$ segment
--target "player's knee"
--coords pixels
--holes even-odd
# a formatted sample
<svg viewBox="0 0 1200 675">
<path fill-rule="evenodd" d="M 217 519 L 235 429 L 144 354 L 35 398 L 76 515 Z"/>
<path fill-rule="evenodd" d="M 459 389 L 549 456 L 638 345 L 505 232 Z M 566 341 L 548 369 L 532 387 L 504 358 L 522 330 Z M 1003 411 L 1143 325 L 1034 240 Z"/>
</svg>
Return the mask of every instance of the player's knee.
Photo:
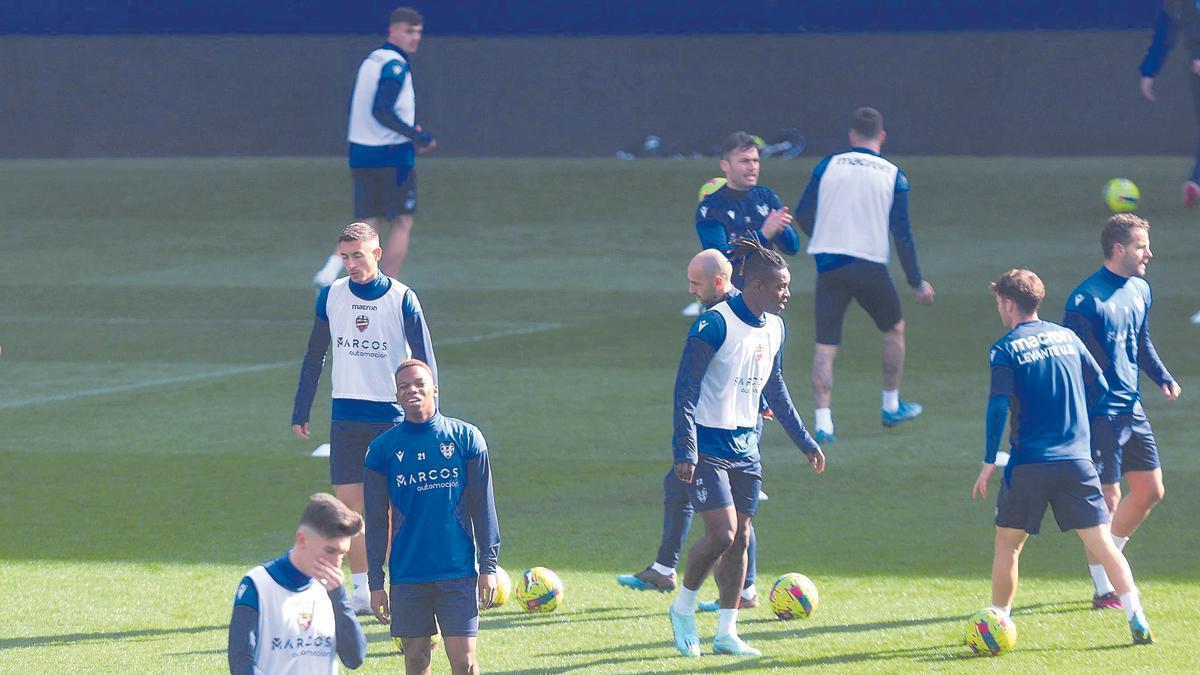
<svg viewBox="0 0 1200 675">
<path fill-rule="evenodd" d="M 732 529 L 724 528 L 720 528 L 713 531 L 708 532 L 707 537 L 712 548 L 717 551 L 723 552 L 729 549 L 733 544 L 735 537 L 735 533 Z"/>
<path fill-rule="evenodd" d="M 905 321 L 902 319 L 896 322 L 892 327 L 884 332 L 884 339 L 903 339 L 905 328 Z"/>
<path fill-rule="evenodd" d="M 424 672 L 431 666 L 431 653 L 426 650 L 407 650 L 404 656 L 406 669 L 409 672 Z"/>
<path fill-rule="evenodd" d="M 451 669 L 453 673 L 472 673 L 477 672 L 476 658 L 474 653 L 468 653 L 448 655 Z"/>
<path fill-rule="evenodd" d="M 1153 506 L 1162 501 L 1165 496 L 1165 488 L 1161 482 L 1156 482 L 1147 486 L 1141 490 L 1142 494 L 1138 495 L 1141 501 L 1147 506 Z"/>
</svg>

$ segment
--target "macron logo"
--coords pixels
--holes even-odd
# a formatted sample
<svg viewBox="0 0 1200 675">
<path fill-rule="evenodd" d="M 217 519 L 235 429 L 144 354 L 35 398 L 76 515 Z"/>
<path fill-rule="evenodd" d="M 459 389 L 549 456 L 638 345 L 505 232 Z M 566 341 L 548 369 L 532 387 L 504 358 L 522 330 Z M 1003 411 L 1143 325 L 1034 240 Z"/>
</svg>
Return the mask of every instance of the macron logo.
<svg viewBox="0 0 1200 675">
<path fill-rule="evenodd" d="M 701 333 L 708 324 L 708 321 L 706 320 L 702 320 L 698 322 L 697 331 Z"/>
<path fill-rule="evenodd" d="M 1084 298 L 1085 297 L 1081 294 L 1076 294 L 1074 297 L 1074 301 L 1076 306 L 1079 306 L 1082 302 Z"/>
</svg>

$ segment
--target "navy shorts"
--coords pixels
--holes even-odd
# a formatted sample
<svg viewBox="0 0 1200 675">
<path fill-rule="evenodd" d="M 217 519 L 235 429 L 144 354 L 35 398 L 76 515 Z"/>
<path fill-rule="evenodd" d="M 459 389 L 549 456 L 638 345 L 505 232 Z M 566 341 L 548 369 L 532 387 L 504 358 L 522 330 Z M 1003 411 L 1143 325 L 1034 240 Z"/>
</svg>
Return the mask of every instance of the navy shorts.
<svg viewBox="0 0 1200 675">
<path fill-rule="evenodd" d="M 1151 471 L 1160 467 L 1159 457 L 1152 429 L 1142 407 L 1137 405 L 1132 414 L 1112 415 L 1099 415 L 1091 418 L 1092 457 L 1103 484 L 1116 484 L 1127 471 Z"/>
<path fill-rule="evenodd" d="M 825 345 L 837 345 L 841 342 L 844 316 L 851 300 L 857 301 L 873 320 L 880 331 L 890 331 L 902 318 L 900 300 L 886 265 L 862 260 L 857 260 L 840 267 L 819 273 L 817 277 L 814 308 L 815 312 L 816 342 Z"/>
<path fill-rule="evenodd" d="M 698 512 L 733 506 L 737 512 L 752 516 L 756 513 L 762 481 L 761 464 L 758 459 L 731 460 L 700 453 L 691 484 L 688 490 L 694 510 Z"/>
<path fill-rule="evenodd" d="M 466 577 L 432 582 L 397 584 L 390 586 L 391 633 L 392 637 L 415 638 L 431 636 L 440 631 L 444 637 L 475 637 L 478 633 L 479 616 L 478 601 L 478 576 Z"/>
<path fill-rule="evenodd" d="M 1101 491 L 1099 477 L 1092 462 L 1084 459 L 1016 465 L 1002 482 L 998 498 L 995 524 L 999 527 L 1021 529 L 1030 534 L 1038 534 L 1048 504 L 1052 507 L 1056 522 L 1062 531 L 1094 527 L 1109 522 L 1109 512 Z"/>
<path fill-rule="evenodd" d="M 360 220 L 379 218 L 391 219 L 401 215 L 415 214 L 417 203 L 417 188 L 415 166 L 396 168 L 352 168 L 354 192 L 354 218 Z"/>
<path fill-rule="evenodd" d="M 334 419 L 331 423 L 330 434 L 330 464 L 331 484 L 338 485 L 360 483 L 364 483 L 364 459 L 369 443 L 381 434 L 394 426 L 394 422 L 360 422 Z"/>
</svg>

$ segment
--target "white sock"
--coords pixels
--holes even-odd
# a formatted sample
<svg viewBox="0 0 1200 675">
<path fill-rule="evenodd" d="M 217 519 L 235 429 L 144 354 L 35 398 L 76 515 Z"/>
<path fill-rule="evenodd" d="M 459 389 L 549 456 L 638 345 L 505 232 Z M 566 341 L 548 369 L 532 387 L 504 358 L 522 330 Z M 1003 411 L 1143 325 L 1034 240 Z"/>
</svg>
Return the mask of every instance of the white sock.
<svg viewBox="0 0 1200 675">
<path fill-rule="evenodd" d="M 369 599 L 368 574 L 365 572 L 361 573 L 353 573 L 352 575 L 353 594 L 357 597 L 364 597 Z"/>
<path fill-rule="evenodd" d="M 1135 590 L 1124 594 L 1120 595 L 1121 600 L 1127 616 L 1127 620 L 1131 620 L 1134 616 L 1142 611 L 1139 593 Z"/>
<path fill-rule="evenodd" d="M 722 608 L 718 610 L 718 625 L 716 633 L 717 637 L 736 635 L 736 624 L 738 609 L 726 609 Z"/>
<path fill-rule="evenodd" d="M 1109 534 L 1114 544 L 1118 551 L 1123 551 L 1123 550 L 1129 539 L 1129 537 L 1122 537 L 1115 535 Z"/>
<path fill-rule="evenodd" d="M 1094 584 L 1096 595 L 1101 596 L 1115 591 L 1101 564 L 1089 564 L 1088 568 Z"/>
<path fill-rule="evenodd" d="M 754 584 L 752 584 L 741 591 L 741 597 L 744 599 L 749 600 L 755 597 L 757 594 L 756 588 Z"/>
<path fill-rule="evenodd" d="M 889 413 L 895 413 L 899 407 L 899 394 L 898 390 L 882 390 L 882 410 Z"/>
<path fill-rule="evenodd" d="M 656 562 L 655 562 L 650 566 L 653 570 L 665 576 L 672 576 L 675 572 L 674 568 L 667 567 Z"/>
<path fill-rule="evenodd" d="M 339 255 L 330 255 L 321 270 L 321 274 L 330 274 L 339 272 L 342 266 L 342 262 Z"/>
<path fill-rule="evenodd" d="M 1011 606 L 992 606 L 992 609 L 1006 618 L 1010 617 L 1011 611 Z"/>
<path fill-rule="evenodd" d="M 687 588 L 681 584 L 679 587 L 679 592 L 673 604 L 674 612 L 681 615 L 694 615 L 695 613 L 698 601 L 698 591 Z"/>
<path fill-rule="evenodd" d="M 834 429 L 830 408 L 817 408 L 814 412 L 814 422 L 816 430 L 824 431 L 828 433 L 833 433 Z"/>
</svg>

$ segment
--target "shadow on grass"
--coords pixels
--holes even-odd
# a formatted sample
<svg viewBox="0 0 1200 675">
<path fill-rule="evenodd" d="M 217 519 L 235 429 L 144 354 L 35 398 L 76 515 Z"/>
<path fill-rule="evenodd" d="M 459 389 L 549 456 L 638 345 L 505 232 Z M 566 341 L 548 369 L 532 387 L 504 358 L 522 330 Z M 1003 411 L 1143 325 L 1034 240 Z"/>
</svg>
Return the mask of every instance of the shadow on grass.
<svg viewBox="0 0 1200 675">
<path fill-rule="evenodd" d="M 189 626 L 171 629 L 151 629 L 89 633 L 79 633 L 0 639 L 0 650 L 19 648 L 63 645 L 84 642 L 127 640 L 141 638 L 152 638 L 187 633 L 192 634 L 218 630 L 228 630 L 228 624 L 207 626 Z"/>
</svg>

